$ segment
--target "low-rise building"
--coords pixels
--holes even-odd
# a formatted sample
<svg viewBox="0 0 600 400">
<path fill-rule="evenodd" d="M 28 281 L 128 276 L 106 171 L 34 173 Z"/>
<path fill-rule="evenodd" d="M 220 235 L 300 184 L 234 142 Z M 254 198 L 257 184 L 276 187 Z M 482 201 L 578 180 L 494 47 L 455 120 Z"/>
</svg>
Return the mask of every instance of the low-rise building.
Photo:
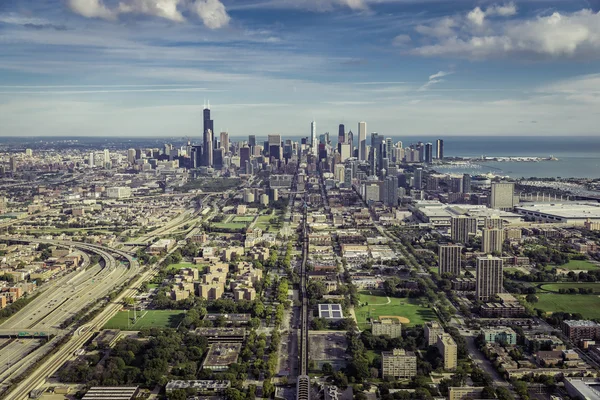
<svg viewBox="0 0 600 400">
<path fill-rule="evenodd" d="M 486 343 L 494 342 L 496 343 L 508 345 L 517 345 L 517 335 L 515 331 L 511 328 L 507 327 L 496 327 L 494 328 L 490 328 L 482 329 L 481 333 L 483 336 Z"/>
<path fill-rule="evenodd" d="M 231 386 L 231 382 L 228 380 L 174 380 L 168 382 L 165 388 L 166 393 L 169 394 L 176 390 L 186 390 L 186 392 L 193 390 L 197 394 L 206 395 L 222 393 Z"/>
</svg>

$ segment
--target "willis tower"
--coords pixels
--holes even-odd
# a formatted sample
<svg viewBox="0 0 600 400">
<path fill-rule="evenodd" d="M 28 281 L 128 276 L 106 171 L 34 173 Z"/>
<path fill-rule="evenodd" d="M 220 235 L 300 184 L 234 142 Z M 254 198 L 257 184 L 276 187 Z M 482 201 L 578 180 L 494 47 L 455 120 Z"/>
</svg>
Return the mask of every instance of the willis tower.
<svg viewBox="0 0 600 400">
<path fill-rule="evenodd" d="M 203 166 L 212 166 L 213 162 L 213 136 L 214 132 L 213 121 L 210 114 L 210 102 L 207 107 L 206 104 L 203 111 Z"/>
</svg>

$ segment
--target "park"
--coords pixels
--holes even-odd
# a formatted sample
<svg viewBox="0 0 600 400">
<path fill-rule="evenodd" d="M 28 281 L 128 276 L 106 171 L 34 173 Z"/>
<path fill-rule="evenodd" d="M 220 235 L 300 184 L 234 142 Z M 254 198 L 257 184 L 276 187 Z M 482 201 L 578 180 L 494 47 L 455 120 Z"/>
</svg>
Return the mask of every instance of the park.
<svg viewBox="0 0 600 400">
<path fill-rule="evenodd" d="M 359 329 L 367 329 L 370 325 L 369 320 L 381 317 L 401 317 L 400 322 L 407 326 L 421 325 L 429 321 L 436 320 L 437 317 L 433 309 L 424 303 L 424 299 L 402 298 L 387 297 L 384 293 L 375 291 L 364 291 L 360 293 L 360 300 L 361 306 L 356 309 L 356 316 Z"/>
</svg>

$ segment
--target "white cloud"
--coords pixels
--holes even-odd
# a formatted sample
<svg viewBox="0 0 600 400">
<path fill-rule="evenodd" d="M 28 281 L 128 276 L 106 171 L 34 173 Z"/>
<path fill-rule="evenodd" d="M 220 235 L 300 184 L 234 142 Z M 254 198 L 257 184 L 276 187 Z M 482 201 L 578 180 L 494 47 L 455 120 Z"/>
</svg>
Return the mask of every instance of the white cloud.
<svg viewBox="0 0 600 400">
<path fill-rule="evenodd" d="M 483 12 L 480 7 L 477 7 L 467 14 L 467 19 L 476 25 L 481 26 L 483 25 L 486 15 L 487 14 Z"/>
<path fill-rule="evenodd" d="M 448 17 L 444 17 L 429 25 L 419 25 L 414 29 L 421 34 L 427 36 L 437 37 L 441 38 L 451 36 L 455 34 L 454 28 L 459 24 L 454 18 Z"/>
<path fill-rule="evenodd" d="M 406 34 L 402 34 L 395 37 L 392 42 L 394 46 L 400 46 L 398 47 L 405 46 L 411 42 L 412 40 L 410 36 Z"/>
<path fill-rule="evenodd" d="M 116 11 L 111 10 L 105 6 L 102 0 L 68 0 L 68 5 L 70 9 L 74 12 L 83 16 L 87 18 L 98 18 L 110 20 L 115 19 L 117 15 Z"/>
<path fill-rule="evenodd" d="M 541 16 L 526 20 L 515 20 L 493 25 L 483 34 L 468 29 L 467 21 L 447 35 L 430 35 L 438 38 L 437 42 L 418 47 L 413 50 L 414 54 L 425 56 L 447 56 L 474 59 L 496 58 L 511 55 L 516 55 L 526 58 L 537 58 L 544 57 L 591 58 L 600 56 L 600 14 L 587 9 L 576 12 L 562 14 L 557 12 L 547 16 Z M 440 31 L 440 26 L 448 26 L 444 19 L 424 28 L 417 27 L 417 31 L 423 34 Z M 494 9 L 496 13 L 511 13 L 510 9 Z"/>
<path fill-rule="evenodd" d="M 296 9 L 320 12 L 327 12 L 332 11 L 340 7 L 346 7 L 356 11 L 364 11 L 369 9 L 369 0 L 261 0 L 259 1 L 246 1 L 240 2 L 231 6 L 231 9 L 239 10 L 256 9 Z"/>
<path fill-rule="evenodd" d="M 124 0 L 119 3 L 117 7 L 110 9 L 100 0 L 68 0 L 69 8 L 74 12 L 87 18 L 100 18 L 110 20 L 114 20 L 121 14 L 133 13 L 147 15 L 165 19 L 176 22 L 184 22 L 186 19 L 182 11 L 188 10 L 197 15 L 202 21 L 205 26 L 211 29 L 216 29 L 228 25 L 230 18 L 223 3 L 219 0 Z M 347 0 L 354 3 L 356 0 Z"/>
<path fill-rule="evenodd" d="M 442 78 L 449 75 L 453 74 L 453 72 L 440 71 L 430 76 L 429 75 L 429 80 L 417 90 L 419 91 L 423 91 L 427 90 L 432 86 L 436 84 L 440 83 L 444 81 Z"/>
<path fill-rule="evenodd" d="M 186 20 L 178 9 L 178 6 L 181 2 L 181 0 L 130 0 L 125 2 L 121 2 L 118 9 L 120 13 L 136 13 L 149 15 L 167 19 L 176 22 L 181 22 Z"/>
<path fill-rule="evenodd" d="M 364 10 L 368 8 L 366 3 L 365 0 L 337 0 L 337 2 L 341 5 L 346 6 L 354 10 Z"/>
<path fill-rule="evenodd" d="M 490 7 L 486 11 L 486 16 L 493 16 L 497 15 L 498 16 L 507 17 L 512 16 L 517 14 L 517 9 L 516 5 L 512 2 L 504 5 L 494 5 Z"/>
<path fill-rule="evenodd" d="M 211 29 L 215 29 L 227 26 L 230 20 L 230 16 L 228 15 L 224 5 L 218 0 L 197 0 L 192 6 L 192 8 L 202 20 L 205 26 Z"/>
</svg>

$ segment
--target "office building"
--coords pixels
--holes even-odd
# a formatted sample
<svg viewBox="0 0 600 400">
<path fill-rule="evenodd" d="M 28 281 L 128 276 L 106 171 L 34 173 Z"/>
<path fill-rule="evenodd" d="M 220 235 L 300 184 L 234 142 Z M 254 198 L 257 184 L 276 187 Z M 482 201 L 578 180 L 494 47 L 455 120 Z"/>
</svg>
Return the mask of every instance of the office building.
<svg viewBox="0 0 600 400">
<path fill-rule="evenodd" d="M 132 165 L 135 164 L 136 156 L 136 150 L 134 149 L 128 149 L 127 157 L 128 163 Z"/>
<path fill-rule="evenodd" d="M 424 157 L 423 161 L 426 163 L 431 164 L 433 161 L 433 147 L 432 143 L 426 143 L 424 146 Z"/>
<path fill-rule="evenodd" d="M 463 179 L 462 189 L 463 193 L 470 193 L 471 191 L 471 176 L 468 174 L 464 174 L 462 179 Z"/>
<path fill-rule="evenodd" d="M 229 136 L 228 132 L 221 132 L 220 135 L 220 147 L 224 149 L 224 154 L 228 154 L 230 145 L 229 140 Z"/>
<path fill-rule="evenodd" d="M 250 163 L 250 147 L 246 146 L 244 146 L 240 148 L 240 165 L 245 167 L 246 166 L 246 162 Z M 248 169 L 244 172 L 249 173 Z"/>
<path fill-rule="evenodd" d="M 93 152 L 90 152 L 89 155 L 88 165 L 90 168 L 94 168 L 95 164 L 95 156 Z M 16 165 L 14 162 L 14 157 L 11 157 L 11 171 L 15 172 L 16 170 Z M 13 168 L 14 165 L 14 170 Z"/>
<path fill-rule="evenodd" d="M 318 145 L 316 129 L 316 122 L 312 120 L 311 125 L 311 151 L 313 155 L 317 156 L 318 152 Z"/>
<path fill-rule="evenodd" d="M 485 229 L 486 228 L 501 229 L 503 228 L 503 223 L 504 223 L 503 219 L 496 215 L 486 217 L 484 224 Z"/>
<path fill-rule="evenodd" d="M 256 135 L 249 135 L 248 140 L 248 146 L 252 149 L 255 145 L 256 147 Z"/>
<path fill-rule="evenodd" d="M 381 353 L 382 378 L 390 377 L 397 378 L 411 378 L 417 375 L 417 362 L 416 355 L 412 352 L 408 352 L 402 349 L 394 349 L 391 351 L 385 351 Z"/>
<path fill-rule="evenodd" d="M 349 131 L 346 138 L 346 142 L 350 147 L 350 151 L 351 157 L 356 157 L 354 154 L 354 135 L 352 131 Z"/>
<path fill-rule="evenodd" d="M 451 238 L 454 242 L 463 243 L 467 243 L 471 237 L 475 235 L 477 231 L 477 217 L 469 217 L 462 215 L 459 216 L 452 216 L 450 222 L 451 234 Z"/>
<path fill-rule="evenodd" d="M 367 144 L 366 140 L 367 130 L 367 126 L 366 122 L 358 122 L 358 141 L 357 146 L 359 150 L 359 161 L 367 161 Z"/>
<path fill-rule="evenodd" d="M 372 335 L 375 336 L 385 335 L 391 338 L 400 338 L 401 336 L 402 328 L 401 324 L 398 320 L 394 318 L 375 320 L 372 323 Z"/>
<path fill-rule="evenodd" d="M 268 146 L 269 156 L 272 160 L 274 157 L 277 161 L 282 159 L 281 144 L 281 135 L 268 135 Z"/>
<path fill-rule="evenodd" d="M 504 230 L 495 228 L 483 228 L 482 231 L 482 252 L 489 254 L 494 253 L 501 254 L 504 240 Z"/>
<path fill-rule="evenodd" d="M 444 156 L 444 140 L 440 139 L 439 138 L 436 142 L 436 158 L 439 160 L 443 160 Z"/>
<path fill-rule="evenodd" d="M 502 210 L 506 211 L 510 211 L 514 208 L 515 204 L 514 192 L 514 183 L 510 182 L 495 182 L 491 184 L 491 194 L 489 200 L 489 204 L 490 208 Z"/>
<path fill-rule="evenodd" d="M 341 145 L 346 143 L 346 137 L 345 128 L 344 124 L 340 124 L 338 130 L 338 152 L 342 153 L 341 152 Z"/>
<path fill-rule="evenodd" d="M 441 355 L 443 359 L 444 367 L 445 370 L 451 370 L 456 369 L 457 365 L 457 347 L 456 343 L 450 334 L 446 333 L 437 336 L 437 341 L 436 346 Z"/>
<path fill-rule="evenodd" d="M 81 400 L 130 400 L 134 399 L 137 395 L 139 391 L 139 387 L 137 386 L 126 387 L 126 386 L 106 386 L 102 387 L 91 387 L 86 393 Z"/>
<path fill-rule="evenodd" d="M 463 178 L 461 177 L 452 177 L 450 181 L 450 192 L 453 193 L 463 193 Z"/>
<path fill-rule="evenodd" d="M 486 257 L 481 257 L 477 258 L 476 275 L 476 300 L 488 301 L 494 298 L 496 294 L 503 292 L 503 259 L 489 255 Z"/>
<path fill-rule="evenodd" d="M 461 269 L 461 258 L 462 246 L 456 245 L 440 245 L 438 251 L 439 273 L 441 275 L 445 273 L 449 273 L 455 276 L 459 276 Z"/>
<path fill-rule="evenodd" d="M 203 114 L 203 136 L 202 159 L 202 165 L 207 166 L 212 166 L 212 156 L 213 142 L 214 122 L 211 118 L 210 105 L 209 103 L 208 105 L 204 107 Z"/>
<path fill-rule="evenodd" d="M 437 344 L 437 340 L 438 336 L 443 334 L 444 330 L 440 323 L 436 321 L 431 321 L 426 323 L 424 328 L 425 338 L 428 346 L 434 346 Z"/>
</svg>

